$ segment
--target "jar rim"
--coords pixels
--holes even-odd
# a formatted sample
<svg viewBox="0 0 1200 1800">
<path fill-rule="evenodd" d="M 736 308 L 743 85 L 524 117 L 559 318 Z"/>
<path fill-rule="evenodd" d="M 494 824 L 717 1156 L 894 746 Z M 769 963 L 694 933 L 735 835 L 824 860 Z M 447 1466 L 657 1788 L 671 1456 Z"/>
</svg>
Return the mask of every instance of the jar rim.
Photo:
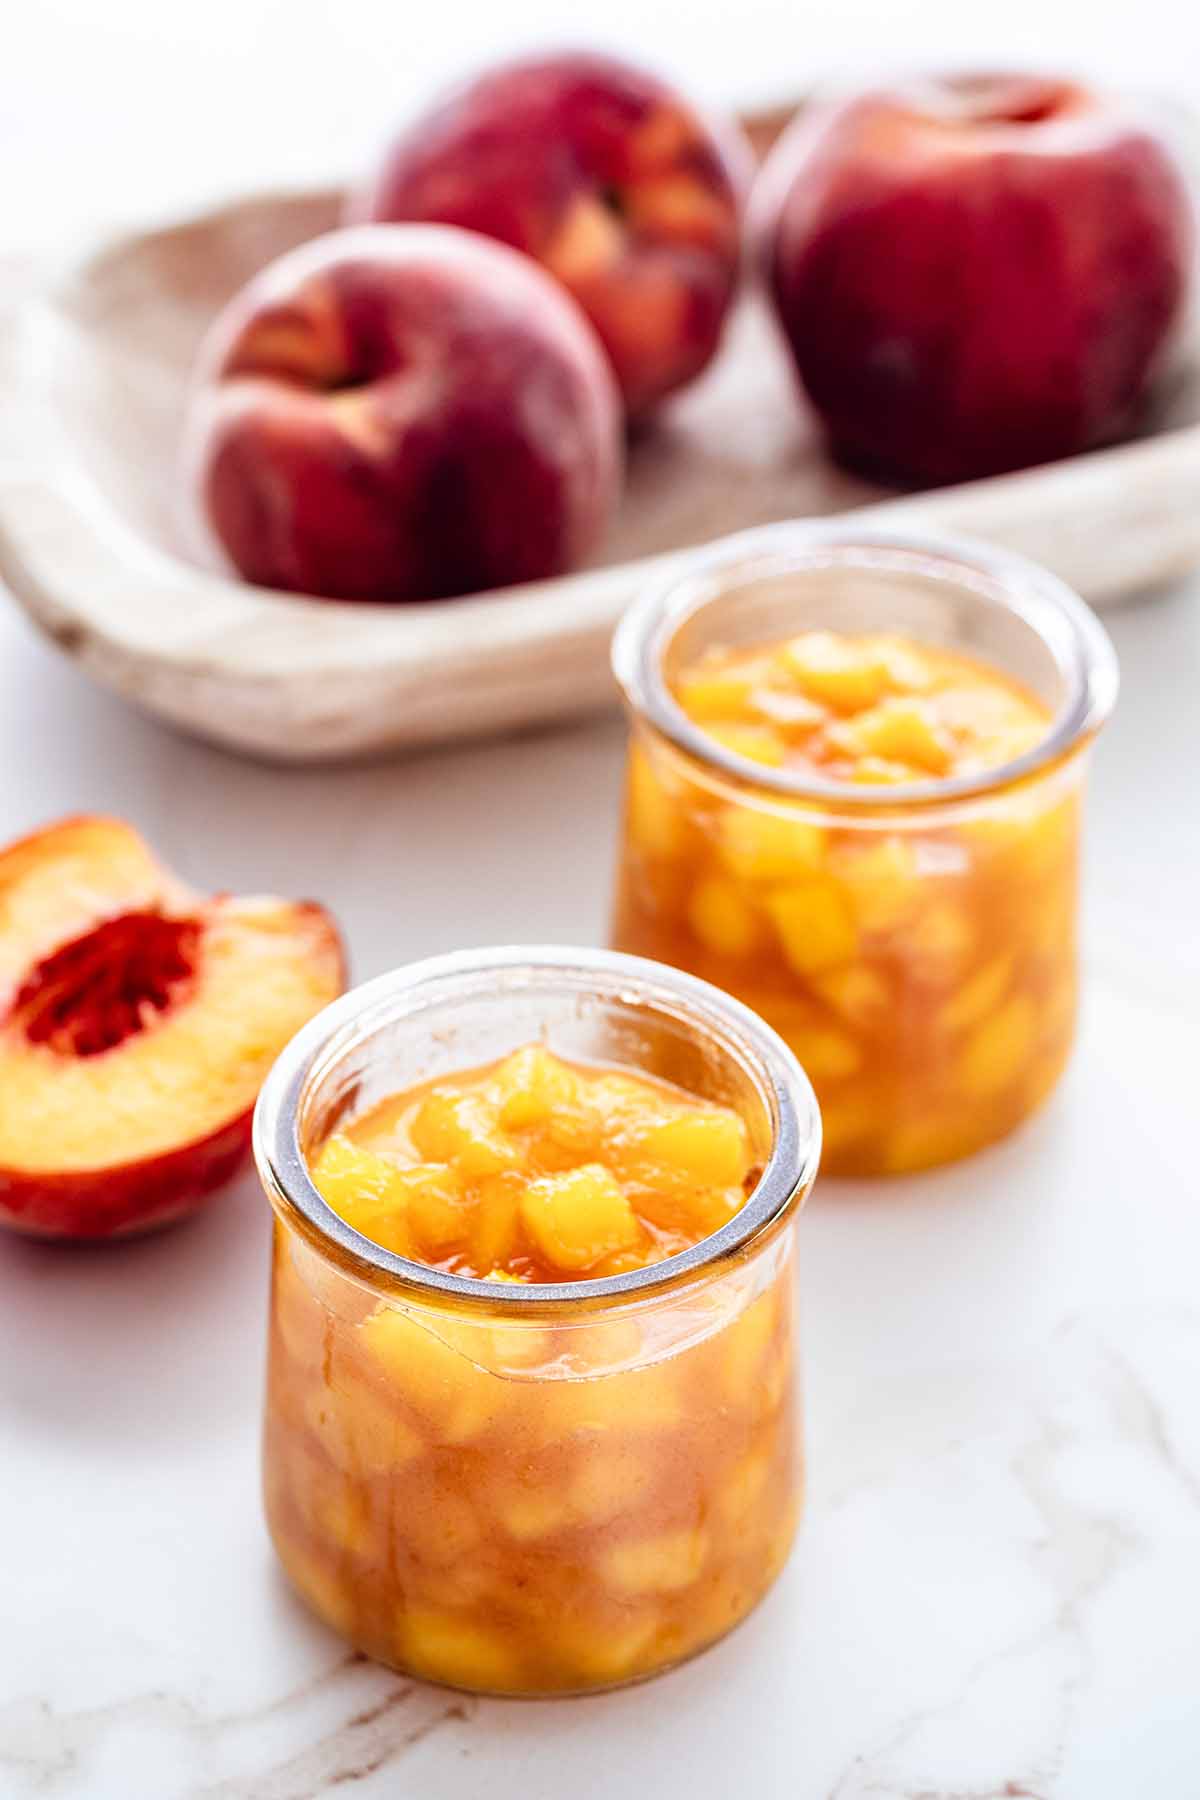
<svg viewBox="0 0 1200 1800">
<path fill-rule="evenodd" d="M 427 1303 L 553 1315 L 602 1303 L 653 1299 L 747 1257 L 803 1202 L 815 1178 L 821 1149 L 821 1117 L 809 1079 L 790 1050 L 762 1019 L 728 994 L 680 970 L 612 951 L 551 946 L 503 946 L 426 958 L 359 985 L 326 1007 L 285 1046 L 263 1085 L 254 1114 L 253 1147 L 260 1178 L 276 1212 L 326 1252 L 331 1246 L 364 1282 Z M 510 1284 L 453 1274 L 401 1256 L 357 1232 L 323 1199 L 309 1173 L 300 1130 L 306 1100 L 352 1049 L 383 1028 L 455 1000 L 501 989 L 529 992 L 540 985 L 553 992 L 572 991 L 641 1007 L 706 1032 L 751 1080 L 767 1110 L 772 1146 L 758 1183 L 741 1209 L 719 1231 L 662 1261 L 612 1276 L 570 1282 Z"/>
<path fill-rule="evenodd" d="M 1009 787 L 1058 762 L 1099 731 L 1114 708 L 1119 683 L 1118 664 L 1110 638 L 1091 608 L 1062 580 L 1034 561 L 968 537 L 859 525 L 847 518 L 788 521 L 739 533 L 673 567 L 634 601 L 619 622 L 612 644 L 612 669 L 629 709 L 686 756 L 739 784 L 783 797 L 859 813 L 896 812 L 968 800 Z M 1062 678 L 1065 695 L 1042 740 L 1015 758 L 979 772 L 872 788 L 762 765 L 719 743 L 693 722 L 673 694 L 662 672 L 666 650 L 677 630 L 736 585 L 839 565 L 864 568 L 898 568 L 956 584 L 986 604 L 1006 606 L 1040 638 Z"/>
</svg>

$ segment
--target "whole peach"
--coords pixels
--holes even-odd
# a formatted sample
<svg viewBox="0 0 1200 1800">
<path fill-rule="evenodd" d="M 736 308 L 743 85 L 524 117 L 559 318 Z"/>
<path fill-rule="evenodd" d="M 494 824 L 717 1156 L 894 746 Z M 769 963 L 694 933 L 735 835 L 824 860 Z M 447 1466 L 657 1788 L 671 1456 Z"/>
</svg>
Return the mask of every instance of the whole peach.
<svg viewBox="0 0 1200 1800">
<path fill-rule="evenodd" d="M 654 76 L 605 56 L 571 54 L 513 63 L 481 74 L 409 125 L 392 144 L 371 184 L 351 202 L 351 217 L 381 220 L 437 220 L 475 230 L 528 253 L 559 279 L 586 311 L 611 358 L 628 413 L 644 414 L 702 370 L 716 352 L 740 271 L 743 200 L 751 161 L 748 148 L 734 128 L 712 126 L 675 90 Z"/>
<path fill-rule="evenodd" d="M 251 582 L 333 598 L 380 601 L 424 600 L 557 575 L 574 567 L 597 541 L 616 501 L 622 460 L 620 405 L 607 363 L 590 327 L 570 298 L 529 260 L 473 234 L 446 227 L 377 226 L 333 232 L 278 259 L 228 304 L 202 351 L 190 428 L 189 458 L 209 522 L 236 567 Z"/>
<path fill-rule="evenodd" d="M 1060 458 L 1113 439 L 1129 427 L 1184 303 L 1192 253 L 1192 219 L 1183 178 L 1164 143 L 1116 103 L 1064 80 L 998 75 L 932 80 L 858 95 L 797 123 L 768 159 L 754 203 L 772 297 L 802 383 L 842 460 L 902 480 L 944 483 Z"/>
</svg>

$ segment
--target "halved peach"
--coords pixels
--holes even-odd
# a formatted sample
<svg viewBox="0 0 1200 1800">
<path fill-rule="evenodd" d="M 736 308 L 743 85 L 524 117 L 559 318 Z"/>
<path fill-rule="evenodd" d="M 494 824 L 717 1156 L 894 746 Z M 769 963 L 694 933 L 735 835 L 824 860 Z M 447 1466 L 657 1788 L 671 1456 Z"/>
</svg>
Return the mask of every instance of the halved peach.
<svg viewBox="0 0 1200 1800">
<path fill-rule="evenodd" d="M 181 1217 L 234 1175 L 248 1156 L 252 1110 L 263 1077 L 289 1037 L 344 986 L 344 958 L 336 926 L 320 906 L 271 898 L 200 897 L 163 868 L 134 829 L 115 818 L 79 817 L 57 823 L 0 851 L 0 1221 L 24 1233 L 57 1238 L 100 1238 L 145 1230 Z"/>
</svg>

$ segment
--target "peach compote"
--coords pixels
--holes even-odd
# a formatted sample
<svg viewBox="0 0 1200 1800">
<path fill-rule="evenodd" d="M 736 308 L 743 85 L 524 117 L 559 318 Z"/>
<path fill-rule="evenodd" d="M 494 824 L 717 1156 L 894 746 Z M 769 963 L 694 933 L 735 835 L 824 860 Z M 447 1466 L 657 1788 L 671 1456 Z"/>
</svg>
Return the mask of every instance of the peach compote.
<svg viewBox="0 0 1200 1800">
<path fill-rule="evenodd" d="M 673 700 L 706 740 L 777 779 L 732 781 L 637 721 L 628 775 L 625 840 L 613 935 L 617 947 L 685 967 L 738 995 L 780 1032 L 806 1069 L 821 1101 L 827 1170 L 850 1175 L 908 1171 L 962 1156 L 1010 1131 L 1051 1089 L 1068 1056 L 1074 1021 L 1078 769 L 1066 760 L 987 797 L 939 803 L 936 788 L 1015 763 L 1047 738 L 1050 709 L 999 667 L 896 633 L 813 630 L 777 642 L 707 650 L 672 671 Z"/>
<path fill-rule="evenodd" d="M 539 1045 L 529 1045 L 495 1065 L 392 1098 L 325 1143 L 313 1167 L 314 1181 L 332 1208 L 365 1235 L 432 1266 L 487 1279 L 549 1282 L 610 1275 L 665 1259 L 717 1230 L 741 1207 L 756 1178 L 746 1126 L 734 1110 L 697 1099 L 647 1075 L 574 1066 Z"/>
<path fill-rule="evenodd" d="M 790 1231 L 706 1281 L 662 1295 L 564 1309 L 563 1288 L 661 1264 L 734 1220 L 758 1184 L 764 1150 L 737 1111 L 636 1071 L 581 1064 L 533 1043 L 496 1062 L 394 1095 L 340 1126 L 309 1155 L 312 1180 L 331 1209 L 365 1239 L 431 1268 L 470 1279 L 478 1300 L 470 1310 L 373 1292 L 337 1272 L 283 1222 L 277 1227 L 266 1449 L 268 1515 L 277 1547 L 295 1586 L 320 1615 L 369 1654 L 431 1680 L 485 1692 L 546 1693 L 612 1686 L 670 1665 L 725 1633 L 759 1600 L 786 1558 L 796 1521 L 798 1440 L 794 1398 Z M 515 1288 L 526 1288 L 532 1307 L 512 1305 Z"/>
</svg>

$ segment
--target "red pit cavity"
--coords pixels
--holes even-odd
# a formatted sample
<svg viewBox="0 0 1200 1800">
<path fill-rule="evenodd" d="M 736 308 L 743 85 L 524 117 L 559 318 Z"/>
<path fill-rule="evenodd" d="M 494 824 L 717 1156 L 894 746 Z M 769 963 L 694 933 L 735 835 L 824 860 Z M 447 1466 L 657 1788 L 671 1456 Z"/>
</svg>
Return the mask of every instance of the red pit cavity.
<svg viewBox="0 0 1200 1800">
<path fill-rule="evenodd" d="M 195 918 L 169 918 L 152 911 L 134 911 L 114 917 L 54 951 L 36 965 L 19 990 L 9 1016 L 31 1043 L 43 1045 L 61 1055 L 86 1057 L 106 1052 L 143 1030 L 181 998 L 193 981 L 200 928 Z"/>
</svg>

